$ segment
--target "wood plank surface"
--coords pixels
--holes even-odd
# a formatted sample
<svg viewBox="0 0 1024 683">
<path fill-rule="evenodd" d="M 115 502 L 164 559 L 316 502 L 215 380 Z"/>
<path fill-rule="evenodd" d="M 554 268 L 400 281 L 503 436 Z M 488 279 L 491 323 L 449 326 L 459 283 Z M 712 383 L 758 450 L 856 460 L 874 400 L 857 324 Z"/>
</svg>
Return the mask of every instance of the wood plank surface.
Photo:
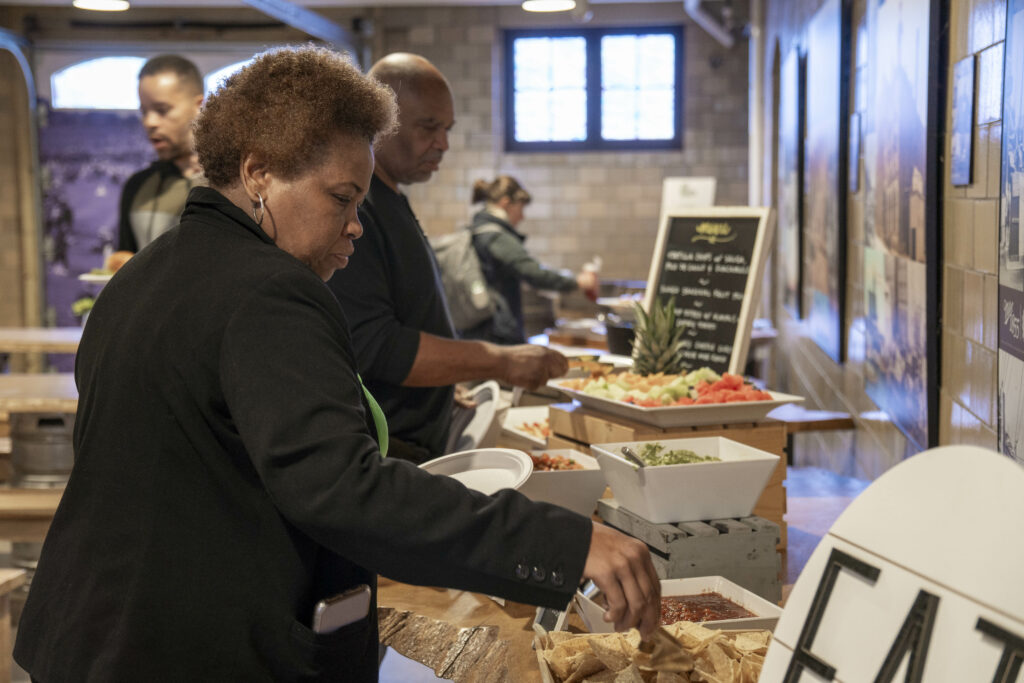
<svg viewBox="0 0 1024 683">
<path fill-rule="evenodd" d="M 0 374 L 0 412 L 15 413 L 13 412 L 60 413 L 74 414 L 77 410 L 78 392 L 72 373 L 52 373 L 30 374 Z"/>
<path fill-rule="evenodd" d="M 0 327 L 0 353 L 25 353 L 36 352 L 59 353 L 76 353 L 81 339 L 82 327 L 56 327 L 52 328 L 38 327 Z"/>
<path fill-rule="evenodd" d="M 532 624 L 536 611 L 535 607 L 509 601 L 503 607 L 489 597 L 470 592 L 408 585 L 380 578 L 378 586 L 378 617 L 381 641 L 404 656 L 424 664 L 434 670 L 438 676 L 462 683 L 502 682 L 515 683 L 532 683 L 542 681 L 538 663 L 532 648 L 533 635 Z"/>
</svg>

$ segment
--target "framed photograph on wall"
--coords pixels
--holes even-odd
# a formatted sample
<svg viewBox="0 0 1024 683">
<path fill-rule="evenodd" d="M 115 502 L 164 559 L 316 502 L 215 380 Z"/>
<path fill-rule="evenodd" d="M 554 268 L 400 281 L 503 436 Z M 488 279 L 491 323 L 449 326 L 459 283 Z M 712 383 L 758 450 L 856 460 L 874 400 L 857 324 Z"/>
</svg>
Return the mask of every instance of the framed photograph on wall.
<svg viewBox="0 0 1024 683">
<path fill-rule="evenodd" d="M 860 135 L 860 115 L 855 112 L 850 115 L 848 160 L 849 164 L 848 174 L 849 188 L 849 192 L 855 193 L 859 191 Z"/>
<path fill-rule="evenodd" d="M 804 62 L 798 50 L 793 48 L 782 62 L 780 71 L 778 136 L 779 156 L 777 184 L 779 195 L 777 205 L 778 240 L 776 244 L 779 267 L 779 289 L 782 307 L 798 320 L 803 316 L 801 304 L 802 279 L 803 186 L 805 93 L 804 88 Z"/>
<path fill-rule="evenodd" d="M 884 3 L 867 3 L 866 28 L 871 56 L 868 78 L 868 104 L 864 112 L 865 184 L 864 267 L 865 391 L 889 416 L 919 451 L 938 444 L 938 266 L 939 118 L 944 112 L 943 89 L 937 81 L 941 56 L 938 43 L 941 10 L 939 0 L 890 0 Z"/>
<path fill-rule="evenodd" d="M 952 72 L 952 109 L 950 163 L 951 185 L 958 186 L 969 185 L 971 181 L 972 163 L 972 145 L 974 118 L 974 102 L 975 58 L 973 54 L 955 63 Z"/>
<path fill-rule="evenodd" d="M 805 145 L 803 235 L 803 311 L 809 335 L 835 362 L 840 363 L 845 359 L 846 228 L 847 148 L 849 97 L 849 6 L 847 0 L 826 0 L 807 24 L 806 88 L 813 96 L 806 97 L 806 136 Z"/>
<path fill-rule="evenodd" d="M 1024 216 L 1024 96 L 1024 85 L 1019 77 L 1020 68 L 1005 69 L 1003 86 L 1002 121 L 1002 158 L 998 302 L 999 320 L 998 343 L 998 386 L 999 450 L 1024 465 L 1024 341 L 1024 232 L 1021 227 Z M 1024 0 L 1010 0 L 1007 7 L 1007 30 L 1004 52 L 1007 65 L 1019 65 L 1024 58 Z"/>
</svg>

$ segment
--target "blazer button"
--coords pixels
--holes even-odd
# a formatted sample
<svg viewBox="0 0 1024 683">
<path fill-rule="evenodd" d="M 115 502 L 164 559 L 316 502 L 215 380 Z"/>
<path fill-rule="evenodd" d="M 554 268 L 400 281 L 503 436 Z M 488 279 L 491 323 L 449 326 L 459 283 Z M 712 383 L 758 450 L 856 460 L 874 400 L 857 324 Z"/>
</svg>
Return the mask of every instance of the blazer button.
<svg viewBox="0 0 1024 683">
<path fill-rule="evenodd" d="M 551 584 L 557 587 L 560 587 L 564 585 L 564 576 L 562 572 L 558 570 L 555 570 L 551 572 L 550 578 Z"/>
<path fill-rule="evenodd" d="M 537 565 L 532 568 L 532 577 L 535 581 L 539 582 L 543 582 L 547 575 L 546 571 L 542 566 Z"/>
<path fill-rule="evenodd" d="M 523 580 L 527 580 L 530 575 L 530 571 L 527 565 L 522 562 L 520 562 L 515 565 L 514 574 L 517 579 Z"/>
</svg>

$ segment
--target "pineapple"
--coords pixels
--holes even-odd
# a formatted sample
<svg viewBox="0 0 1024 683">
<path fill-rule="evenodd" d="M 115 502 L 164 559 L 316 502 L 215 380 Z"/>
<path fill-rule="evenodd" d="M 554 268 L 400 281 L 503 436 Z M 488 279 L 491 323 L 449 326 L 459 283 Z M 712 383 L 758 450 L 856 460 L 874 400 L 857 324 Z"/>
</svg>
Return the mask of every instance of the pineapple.
<svg viewBox="0 0 1024 683">
<path fill-rule="evenodd" d="M 635 304 L 636 323 L 634 327 L 635 337 L 632 353 L 634 364 L 634 372 L 641 375 L 648 375 L 656 373 L 674 374 L 682 372 L 688 368 L 682 357 L 683 339 L 687 324 L 681 320 L 677 325 L 674 298 L 669 297 L 662 306 L 656 298 L 649 315 L 640 304 Z"/>
</svg>

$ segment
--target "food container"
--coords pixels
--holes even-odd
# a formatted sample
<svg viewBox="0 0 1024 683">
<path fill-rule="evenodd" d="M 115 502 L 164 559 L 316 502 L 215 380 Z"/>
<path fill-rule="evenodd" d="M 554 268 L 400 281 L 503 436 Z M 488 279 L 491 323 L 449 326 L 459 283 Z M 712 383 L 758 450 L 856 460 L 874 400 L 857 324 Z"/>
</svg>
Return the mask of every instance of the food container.
<svg viewBox="0 0 1024 683">
<path fill-rule="evenodd" d="M 556 504 L 588 517 L 592 515 L 606 487 L 605 476 L 595 458 L 570 449 L 533 450 L 533 455 L 539 456 L 546 452 L 553 457 L 560 455 L 571 458 L 582 464 L 584 469 L 578 470 L 543 471 L 536 469 L 518 490 L 532 500 Z"/>
<path fill-rule="evenodd" d="M 523 426 L 538 423 L 545 426 L 549 424 L 549 413 L 547 405 L 541 406 L 529 406 L 509 408 L 503 418 L 501 436 L 501 443 L 510 447 L 521 448 L 525 450 L 542 449 L 546 447 L 548 441 L 548 437 L 526 430 Z"/>
<path fill-rule="evenodd" d="M 705 628 L 716 629 L 745 630 L 762 629 L 773 630 L 782 612 L 782 608 L 720 576 L 710 576 L 679 579 L 666 579 L 661 581 L 662 597 L 684 596 L 712 592 L 719 594 L 756 615 L 752 617 L 703 622 Z M 614 631 L 614 624 L 603 621 L 604 607 L 596 600 L 601 596 L 599 592 L 589 597 L 579 590 L 574 598 L 577 610 L 585 626 L 590 632 L 599 633 Z"/>
<path fill-rule="evenodd" d="M 778 463 L 779 456 L 721 437 L 702 437 L 698 438 L 656 440 L 668 450 L 687 449 L 702 455 L 720 457 L 722 462 L 702 462 L 687 464 L 639 467 L 621 455 L 621 448 L 626 445 L 639 454 L 642 445 L 655 440 L 596 444 L 591 448 L 618 503 L 646 520 L 656 523 L 668 523 L 742 517 L 749 516 Z"/>
<path fill-rule="evenodd" d="M 467 487 L 489 495 L 506 488 L 519 489 L 532 473 L 532 459 L 523 451 L 500 448 L 488 448 L 465 451 L 439 457 L 423 463 L 419 467 L 433 474 L 446 475 L 461 482 Z"/>
</svg>

